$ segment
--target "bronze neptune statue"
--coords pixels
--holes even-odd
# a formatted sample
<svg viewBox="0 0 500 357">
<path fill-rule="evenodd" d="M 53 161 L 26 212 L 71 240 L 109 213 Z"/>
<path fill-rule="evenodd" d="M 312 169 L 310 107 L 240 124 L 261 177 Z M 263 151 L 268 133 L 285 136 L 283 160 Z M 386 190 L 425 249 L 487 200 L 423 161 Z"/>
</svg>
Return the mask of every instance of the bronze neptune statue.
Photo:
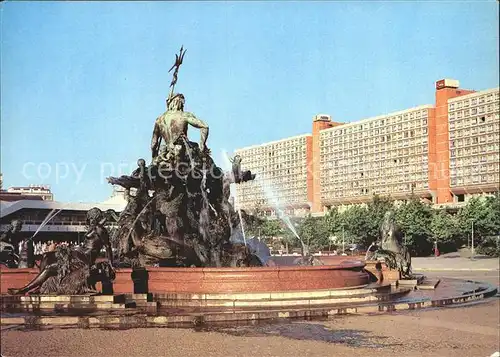
<svg viewBox="0 0 500 357">
<path fill-rule="evenodd" d="M 259 266 L 265 263 L 239 239 L 242 231 L 240 219 L 229 202 L 229 184 L 255 179 L 249 171 L 242 172 L 240 157 L 233 161 L 233 175 L 225 173 L 216 165 L 206 144 L 209 131 L 208 125 L 193 114 L 184 110 L 185 98 L 183 94 L 174 92 L 180 66 L 183 60 L 185 52 L 182 47 L 171 70 L 175 69 L 167 101 L 167 110 L 154 121 L 151 145 L 152 161 L 148 166 L 143 158 L 137 161 L 138 168 L 129 175 L 118 177 L 108 177 L 108 182 L 125 188 L 127 205 L 116 220 L 118 226 L 110 238 L 104 225 L 113 212 L 102 212 L 97 208 L 92 208 L 87 215 L 89 229 L 84 247 L 73 249 L 63 246 L 44 255 L 40 267 L 40 273 L 27 285 L 19 289 L 10 289 L 11 295 L 37 291 L 44 294 L 79 294 L 95 291 L 95 282 L 109 283 L 115 276 L 113 268 L 115 263 L 110 243 L 118 247 L 118 265 L 139 268 L 152 265 L 159 266 L 211 266 L 215 267 L 232 266 Z M 200 129 L 201 135 L 199 144 L 188 140 L 188 126 Z M 106 249 L 107 261 L 95 263 L 102 248 Z"/>
<path fill-rule="evenodd" d="M 233 163 L 233 170 L 237 173 L 232 181 L 215 163 L 207 146 L 209 126 L 193 114 L 184 110 L 185 96 L 181 93 L 173 93 L 177 82 L 179 69 L 184 59 L 185 52 L 182 47 L 170 72 L 175 68 L 167 101 L 167 110 L 155 120 L 151 143 L 152 163 L 146 167 L 143 159 L 138 161 L 139 168 L 129 176 L 109 177 L 108 182 L 124 187 L 127 191 L 128 203 L 118 222 L 118 229 L 112 239 L 117 241 L 120 248 L 120 264 L 129 265 L 134 267 L 154 264 L 162 266 L 246 266 L 263 264 L 243 244 L 234 242 L 233 236 L 241 233 L 240 221 L 229 201 L 229 184 L 233 182 L 238 183 L 256 178 L 249 172 L 241 172 L 239 159 Z M 200 139 L 199 144 L 188 139 L 188 126 L 200 129 Z"/>
</svg>

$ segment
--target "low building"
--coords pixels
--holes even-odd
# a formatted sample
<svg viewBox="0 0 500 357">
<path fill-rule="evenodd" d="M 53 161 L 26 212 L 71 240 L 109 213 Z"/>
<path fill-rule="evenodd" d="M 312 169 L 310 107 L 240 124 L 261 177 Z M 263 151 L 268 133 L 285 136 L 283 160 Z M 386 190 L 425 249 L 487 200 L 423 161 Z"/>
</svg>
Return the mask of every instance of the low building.
<svg viewBox="0 0 500 357">
<path fill-rule="evenodd" d="M 125 208 L 125 202 L 115 203 L 67 203 L 51 201 L 37 200 L 21 200 L 12 202 L 0 201 L 0 231 L 6 231 L 12 219 L 20 219 L 23 223 L 21 234 L 25 237 L 33 237 L 34 242 L 51 240 L 58 241 L 70 241 L 77 242 L 84 239 L 84 235 L 87 230 L 86 223 L 86 212 L 95 206 L 103 211 L 112 210 L 118 214 Z"/>
<path fill-rule="evenodd" d="M 49 185 L 30 185 L 28 186 L 10 187 L 6 190 L 2 190 L 0 193 L 1 197 L 1 200 L 8 200 L 13 201 L 17 197 L 19 201 L 19 199 L 24 199 L 24 197 L 37 200 L 39 199 L 49 201 L 53 201 L 54 197 Z"/>
</svg>

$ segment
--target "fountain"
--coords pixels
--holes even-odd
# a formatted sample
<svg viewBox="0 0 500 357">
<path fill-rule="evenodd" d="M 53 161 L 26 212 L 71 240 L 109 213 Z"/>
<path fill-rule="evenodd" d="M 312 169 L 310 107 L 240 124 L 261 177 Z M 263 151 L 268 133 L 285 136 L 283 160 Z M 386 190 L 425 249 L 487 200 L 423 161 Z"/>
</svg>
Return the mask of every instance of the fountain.
<svg viewBox="0 0 500 357">
<path fill-rule="evenodd" d="M 115 217 L 114 212 L 104 212 L 92 207 L 87 216 L 89 229 L 84 247 L 75 249 L 61 247 L 44 255 L 39 272 L 32 269 L 1 269 L 1 293 L 9 292 L 10 296 L 2 296 L 2 311 L 26 312 L 37 311 L 38 319 L 28 316 L 26 321 L 52 324 L 58 312 L 74 317 L 72 324 L 79 326 L 106 326 L 120 322 L 122 316 L 137 326 L 173 325 L 184 322 L 189 325 L 212 321 L 250 320 L 283 317 L 327 316 L 346 312 L 345 304 L 350 303 L 357 312 L 362 303 L 375 310 L 406 296 L 414 287 L 391 289 L 391 283 L 380 281 L 365 269 L 365 261 L 344 259 L 328 265 L 319 265 L 308 256 L 307 249 L 289 219 L 274 201 L 280 216 L 302 244 L 303 257 L 297 266 L 277 266 L 259 252 L 255 240 L 248 242 L 244 233 L 244 212 L 235 210 L 229 202 L 231 185 L 255 179 L 255 174 L 241 170 L 242 157 L 234 157 L 229 175 L 216 165 L 206 144 L 209 126 L 184 109 L 184 95 L 173 92 L 185 52 L 182 47 L 173 67 L 174 72 L 167 104 L 168 110 L 155 121 L 152 142 L 152 161 L 148 166 L 143 158 L 138 160 L 138 168 L 129 175 L 108 178 L 109 183 L 125 187 L 128 204 L 117 219 L 118 230 L 110 237 L 105 225 Z M 187 134 L 188 125 L 200 129 L 201 139 L 199 144 L 189 141 Z M 119 258 L 115 261 L 111 249 L 112 240 L 119 246 Z M 106 248 L 107 261 L 97 261 L 101 248 Z M 242 232 L 243 241 L 234 237 Z M 275 197 L 267 190 L 271 202 Z M 92 316 L 105 314 L 105 319 Z M 2 325 L 9 317 L 2 317 Z M 387 253 L 388 247 L 378 253 Z"/>
<path fill-rule="evenodd" d="M 298 234 L 296 230 L 289 217 L 285 213 L 281 206 L 280 202 L 274 193 L 274 191 L 271 186 L 267 184 L 264 180 L 258 179 L 257 181 L 261 187 L 268 202 L 275 210 L 278 214 L 278 218 L 284 222 L 288 228 L 298 240 L 301 244 L 302 252 L 302 256 L 305 257 L 308 253 L 308 248 Z"/>
</svg>

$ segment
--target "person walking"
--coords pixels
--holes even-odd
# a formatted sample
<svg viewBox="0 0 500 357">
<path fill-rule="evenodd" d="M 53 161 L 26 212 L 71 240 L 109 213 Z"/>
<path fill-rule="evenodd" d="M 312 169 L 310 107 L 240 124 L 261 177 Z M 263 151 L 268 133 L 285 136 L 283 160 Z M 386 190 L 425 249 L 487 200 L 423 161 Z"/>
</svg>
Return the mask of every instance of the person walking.
<svg viewBox="0 0 500 357">
<path fill-rule="evenodd" d="M 436 258 L 440 256 L 440 253 L 438 247 L 437 241 L 435 241 L 434 244 L 434 254 Z"/>
</svg>

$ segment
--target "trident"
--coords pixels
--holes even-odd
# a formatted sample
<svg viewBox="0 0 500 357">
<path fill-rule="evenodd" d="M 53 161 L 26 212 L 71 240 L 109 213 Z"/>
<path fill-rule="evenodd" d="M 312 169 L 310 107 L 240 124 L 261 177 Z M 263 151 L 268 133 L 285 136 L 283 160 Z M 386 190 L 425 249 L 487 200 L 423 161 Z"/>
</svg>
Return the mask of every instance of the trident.
<svg viewBox="0 0 500 357">
<path fill-rule="evenodd" d="M 170 85 L 171 89 L 170 88 L 169 98 L 172 98 L 174 92 L 174 88 L 177 81 L 178 73 L 178 71 L 180 67 L 183 62 L 183 59 L 186 52 L 187 51 L 183 49 L 183 46 L 181 46 L 179 54 L 176 54 L 175 57 L 176 57 L 175 62 L 169 70 L 168 73 L 170 73 L 175 67 L 175 69 L 172 80 Z"/>
</svg>

